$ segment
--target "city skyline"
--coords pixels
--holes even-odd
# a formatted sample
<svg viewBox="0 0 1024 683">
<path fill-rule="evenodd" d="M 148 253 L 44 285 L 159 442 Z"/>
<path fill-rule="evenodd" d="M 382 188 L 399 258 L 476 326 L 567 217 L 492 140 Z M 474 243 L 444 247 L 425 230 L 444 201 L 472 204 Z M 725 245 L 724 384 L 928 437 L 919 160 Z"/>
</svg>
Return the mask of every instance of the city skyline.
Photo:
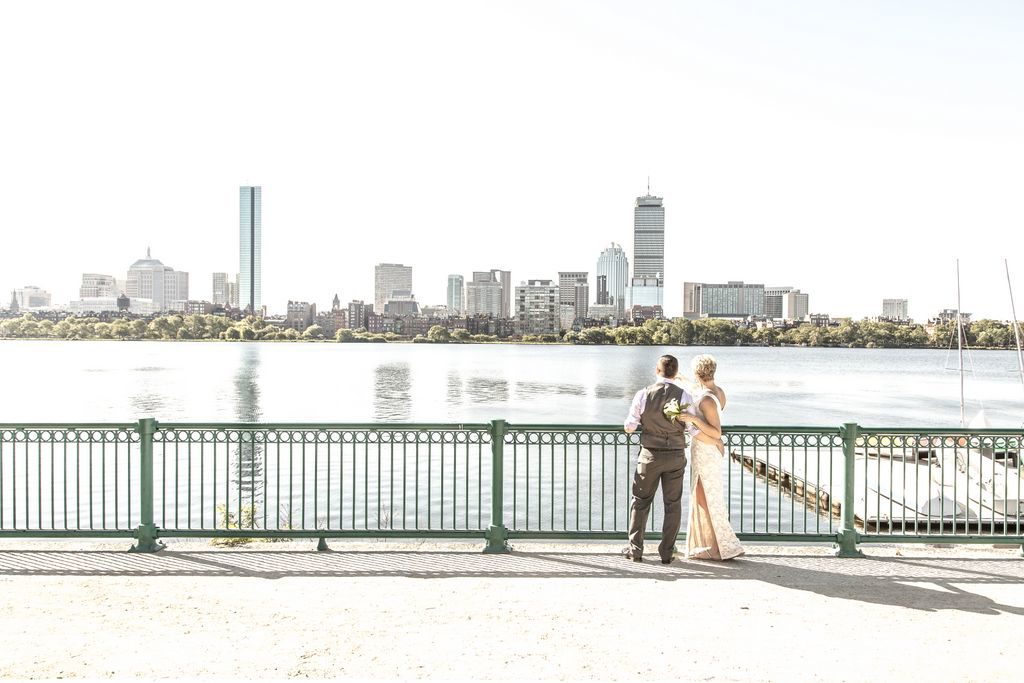
<svg viewBox="0 0 1024 683">
<path fill-rule="evenodd" d="M 978 317 L 1009 318 L 1009 302 L 1000 259 L 1008 256 L 1016 290 L 1024 292 L 1024 265 L 1013 258 L 1024 246 L 1024 208 L 1015 199 L 1022 181 L 1024 98 L 1015 84 L 1024 62 L 1019 6 L 990 4 L 980 11 L 920 5 L 900 14 L 872 1 L 839 7 L 808 2 L 741 9 L 730 2 L 702 5 L 551 2 L 542 10 L 469 4 L 404 5 L 398 13 L 375 6 L 292 8 L 217 6 L 158 15 L 154 8 L 6 5 L 0 9 L 0 57 L 27 67 L 7 74 L 6 94 L 16 105 L 0 112 L 3 249 L 0 253 L 0 287 L 8 291 L 33 284 L 52 292 L 55 303 L 72 301 L 84 272 L 119 274 L 147 244 L 166 261 L 192 274 L 192 297 L 211 300 L 210 273 L 234 271 L 238 209 L 231 189 L 253 181 L 265 186 L 262 299 L 277 312 L 291 299 L 308 299 L 327 309 L 331 295 L 370 301 L 374 263 L 400 261 L 416 268 L 417 299 L 427 305 L 445 302 L 446 275 L 493 263 L 513 272 L 513 279 L 554 278 L 559 270 L 594 271 L 595 256 L 613 240 L 633 255 L 631 198 L 649 191 L 666 199 L 666 315 L 682 311 L 682 282 L 743 281 L 798 285 L 812 296 L 812 310 L 856 318 L 877 315 L 882 298 L 908 298 L 913 319 L 924 319 L 956 303 L 955 258 L 961 258 L 963 308 Z M 174 29 L 150 39 L 127 26 L 148 18 Z M 368 63 L 337 78 L 336 64 Z M 245 36 L 268 36 L 258 51 Z M 290 37 L 297 27 L 309 32 L 300 44 Z M 247 106 L 255 91 L 265 106 Z M 335 253 L 352 264 L 336 269 Z M 67 20 L 53 26 L 54 10 Z"/>
</svg>

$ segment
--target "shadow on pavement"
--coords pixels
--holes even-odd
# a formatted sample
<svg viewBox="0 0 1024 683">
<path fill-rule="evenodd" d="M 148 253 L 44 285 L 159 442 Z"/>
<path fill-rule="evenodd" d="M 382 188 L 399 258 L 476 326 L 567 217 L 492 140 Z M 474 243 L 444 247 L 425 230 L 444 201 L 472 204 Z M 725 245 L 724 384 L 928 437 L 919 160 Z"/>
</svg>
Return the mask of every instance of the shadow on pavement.
<svg viewBox="0 0 1024 683">
<path fill-rule="evenodd" d="M 487 555 L 474 551 L 376 551 L 312 552 L 212 549 L 208 551 L 167 551 L 151 555 L 106 551 L 0 551 L 0 576 L 85 576 L 144 577 L 177 576 L 277 579 L 309 577 L 399 577 L 428 579 L 475 578 L 625 579 L 665 581 L 709 580 L 756 581 L 788 589 L 813 592 L 822 596 L 927 611 L 952 610 L 994 615 L 1002 613 L 1024 615 L 1024 608 L 1000 604 L 962 588 L 974 584 L 1024 585 L 1024 561 L 1017 558 L 883 558 L 841 559 L 820 555 L 750 555 L 725 563 L 678 560 L 667 566 L 658 562 L 632 563 L 611 552 L 545 552 L 519 551 L 504 555 Z"/>
</svg>

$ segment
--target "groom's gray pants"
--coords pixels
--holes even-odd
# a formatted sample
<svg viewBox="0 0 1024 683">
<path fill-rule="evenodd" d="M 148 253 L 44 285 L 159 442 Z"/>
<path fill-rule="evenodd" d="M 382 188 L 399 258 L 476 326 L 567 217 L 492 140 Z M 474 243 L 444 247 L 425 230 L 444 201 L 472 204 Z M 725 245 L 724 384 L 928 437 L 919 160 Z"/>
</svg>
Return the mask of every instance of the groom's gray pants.
<svg viewBox="0 0 1024 683">
<path fill-rule="evenodd" d="M 643 556 L 644 534 L 651 506 L 660 482 L 664 503 L 664 519 L 659 554 L 663 559 L 671 559 L 681 522 L 681 503 L 686 462 L 685 451 L 641 448 L 632 484 L 632 501 L 629 519 L 629 544 L 634 557 Z"/>
</svg>

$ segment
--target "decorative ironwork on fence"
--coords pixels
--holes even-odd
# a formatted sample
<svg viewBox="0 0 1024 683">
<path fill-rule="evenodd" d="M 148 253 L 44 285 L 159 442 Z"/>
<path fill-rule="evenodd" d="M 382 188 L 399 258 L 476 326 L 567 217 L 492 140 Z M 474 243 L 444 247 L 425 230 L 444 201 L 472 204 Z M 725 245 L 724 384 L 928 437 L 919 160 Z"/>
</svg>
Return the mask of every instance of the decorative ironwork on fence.
<svg viewBox="0 0 1024 683">
<path fill-rule="evenodd" d="M 619 426 L 510 424 L 502 420 L 476 424 L 166 424 L 146 418 L 130 424 L 0 424 L 0 537 L 124 537 L 137 539 L 135 550 L 159 550 L 161 537 L 305 537 L 325 539 L 341 537 L 476 537 L 485 539 L 487 552 L 507 552 L 509 538 L 625 539 L 638 434 L 625 434 Z M 724 480 L 732 523 L 742 540 L 834 542 L 845 557 L 859 554 L 858 542 L 914 541 L 1023 543 L 1024 500 L 1020 464 L 1024 433 L 1012 430 L 881 429 L 848 424 L 838 428 L 733 426 L 725 428 Z M 651 536 L 657 538 L 662 510 L 658 501 L 651 516 Z"/>
</svg>

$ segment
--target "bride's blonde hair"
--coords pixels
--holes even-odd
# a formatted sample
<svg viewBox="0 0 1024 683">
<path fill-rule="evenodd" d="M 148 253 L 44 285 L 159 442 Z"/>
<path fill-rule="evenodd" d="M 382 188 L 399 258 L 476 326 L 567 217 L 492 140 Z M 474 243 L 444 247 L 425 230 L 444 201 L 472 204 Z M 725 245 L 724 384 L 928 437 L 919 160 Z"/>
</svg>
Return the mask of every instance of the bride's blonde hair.
<svg viewBox="0 0 1024 683">
<path fill-rule="evenodd" d="M 703 381 L 710 381 L 714 379 L 717 368 L 717 364 L 715 358 L 709 354 L 701 354 L 694 357 L 691 362 L 691 369 L 698 380 Z"/>
</svg>

